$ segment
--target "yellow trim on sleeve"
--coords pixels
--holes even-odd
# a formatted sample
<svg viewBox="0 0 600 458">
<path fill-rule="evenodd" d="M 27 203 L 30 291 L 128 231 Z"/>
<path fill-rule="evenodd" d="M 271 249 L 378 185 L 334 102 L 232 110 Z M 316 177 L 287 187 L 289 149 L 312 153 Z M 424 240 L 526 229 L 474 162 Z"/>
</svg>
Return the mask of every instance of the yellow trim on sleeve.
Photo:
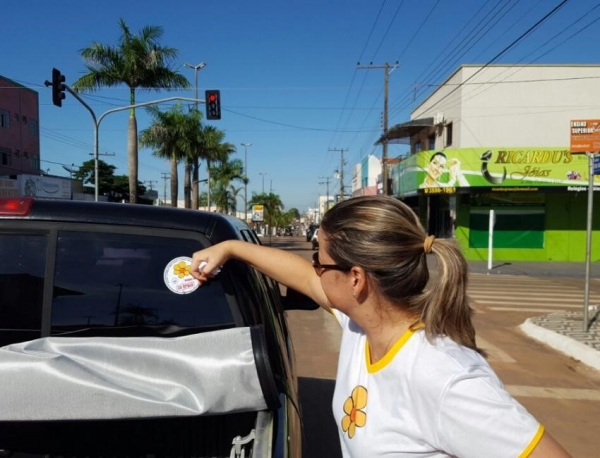
<svg viewBox="0 0 600 458">
<path fill-rule="evenodd" d="M 530 455 L 533 451 L 540 441 L 543 435 L 545 430 L 544 425 L 540 424 L 536 433 L 531 441 L 522 453 L 520 454 L 518 458 L 526 458 L 530 456 Z"/>
</svg>

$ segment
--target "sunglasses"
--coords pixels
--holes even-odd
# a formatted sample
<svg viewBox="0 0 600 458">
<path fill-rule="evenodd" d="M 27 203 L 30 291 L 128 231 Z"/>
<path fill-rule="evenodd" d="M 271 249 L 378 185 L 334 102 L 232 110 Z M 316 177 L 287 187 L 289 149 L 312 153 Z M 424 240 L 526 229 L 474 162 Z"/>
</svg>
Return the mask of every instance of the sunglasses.
<svg viewBox="0 0 600 458">
<path fill-rule="evenodd" d="M 321 264 L 318 258 L 318 252 L 314 252 L 312 256 L 312 264 L 315 271 L 319 278 L 326 269 L 342 271 L 349 271 L 350 269 L 339 266 L 335 264 Z"/>
</svg>

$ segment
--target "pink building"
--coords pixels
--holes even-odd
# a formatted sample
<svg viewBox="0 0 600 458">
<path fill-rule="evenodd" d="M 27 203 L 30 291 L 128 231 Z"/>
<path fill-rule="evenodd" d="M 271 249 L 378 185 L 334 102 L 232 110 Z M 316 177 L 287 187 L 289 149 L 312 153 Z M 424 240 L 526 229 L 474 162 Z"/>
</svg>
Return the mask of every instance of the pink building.
<svg viewBox="0 0 600 458">
<path fill-rule="evenodd" d="M 6 176 L 24 174 L 30 174 L 39 175 L 40 169 L 39 109 L 38 93 L 7 78 L 0 75 L 0 176 Z"/>
</svg>

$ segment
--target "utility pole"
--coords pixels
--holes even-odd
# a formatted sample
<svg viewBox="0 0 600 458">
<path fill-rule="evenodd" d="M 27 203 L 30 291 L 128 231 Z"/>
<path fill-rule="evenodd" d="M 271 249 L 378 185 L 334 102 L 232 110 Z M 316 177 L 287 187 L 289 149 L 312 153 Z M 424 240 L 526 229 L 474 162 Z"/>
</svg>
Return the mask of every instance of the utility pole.
<svg viewBox="0 0 600 458">
<path fill-rule="evenodd" d="M 383 187 L 383 195 L 388 195 L 388 171 L 387 167 L 388 163 L 388 143 L 387 139 L 388 129 L 388 97 L 389 75 L 391 73 L 390 69 L 394 69 L 398 67 L 398 61 L 393 65 L 391 65 L 386 62 L 384 65 L 374 65 L 371 63 L 365 67 L 358 64 L 358 69 L 384 69 L 384 98 L 383 121 L 383 137 L 382 145 L 383 149 L 382 156 L 382 165 Z"/>
<path fill-rule="evenodd" d="M 337 151 L 341 153 L 340 174 L 340 197 L 339 201 L 343 201 L 344 199 L 344 167 L 345 163 L 344 158 L 344 151 L 348 151 L 348 148 L 339 148 L 341 149 L 334 148 L 330 148 L 329 151 Z"/>
<path fill-rule="evenodd" d="M 326 181 L 322 181 L 318 183 L 321 184 L 326 184 L 326 207 L 329 201 L 329 190 L 330 178 L 328 177 L 321 177 L 319 178 Z M 326 209 L 327 211 L 327 208 Z"/>
<path fill-rule="evenodd" d="M 167 179 L 168 181 L 170 178 L 170 173 L 166 172 L 161 172 L 161 177 L 164 181 L 164 186 L 163 203 L 166 203 L 167 183 Z"/>
<path fill-rule="evenodd" d="M 247 211 L 248 213 L 247 196 L 248 175 L 247 162 L 247 148 L 253 144 L 250 142 L 244 142 L 246 143 L 241 143 L 242 147 L 243 145 L 245 149 L 244 162 L 244 173 L 245 177 L 244 182 L 244 194 L 245 216 L 245 222 L 248 222 L 248 218 Z"/>
<path fill-rule="evenodd" d="M 143 182 L 144 183 L 149 183 L 149 189 L 152 190 L 153 190 L 153 183 L 157 183 L 157 181 L 155 180 L 148 180 Z"/>
</svg>

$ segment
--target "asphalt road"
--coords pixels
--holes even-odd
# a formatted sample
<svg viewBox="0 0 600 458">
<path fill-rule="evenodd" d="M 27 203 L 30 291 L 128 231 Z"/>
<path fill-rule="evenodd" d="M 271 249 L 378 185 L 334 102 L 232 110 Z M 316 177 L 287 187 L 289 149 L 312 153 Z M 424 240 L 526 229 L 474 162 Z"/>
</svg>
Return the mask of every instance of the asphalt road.
<svg viewBox="0 0 600 458">
<path fill-rule="evenodd" d="M 598 430 L 600 415 L 600 372 L 533 340 L 520 331 L 519 327 L 527 318 L 578 307 L 583 290 L 583 282 L 570 278 L 542 278 L 508 275 L 491 275 L 472 274 L 469 291 L 472 301 L 478 344 L 488 352 L 488 360 L 510 392 L 551 432 L 575 458 L 598 458 L 600 454 L 600 436 Z M 300 376 L 299 391 L 304 421 L 304 457 L 319 457 L 336 458 L 341 457 L 336 427 L 330 410 L 337 364 L 338 346 L 341 333 L 337 324 L 329 314 L 319 310 L 312 312 L 295 311 L 287 314 L 296 354 L 296 364 Z M 300 237 L 273 237 L 270 242 L 274 246 L 293 251 L 309 259 L 313 252 L 310 244 Z M 263 242 L 269 246 L 269 237 Z"/>
</svg>

